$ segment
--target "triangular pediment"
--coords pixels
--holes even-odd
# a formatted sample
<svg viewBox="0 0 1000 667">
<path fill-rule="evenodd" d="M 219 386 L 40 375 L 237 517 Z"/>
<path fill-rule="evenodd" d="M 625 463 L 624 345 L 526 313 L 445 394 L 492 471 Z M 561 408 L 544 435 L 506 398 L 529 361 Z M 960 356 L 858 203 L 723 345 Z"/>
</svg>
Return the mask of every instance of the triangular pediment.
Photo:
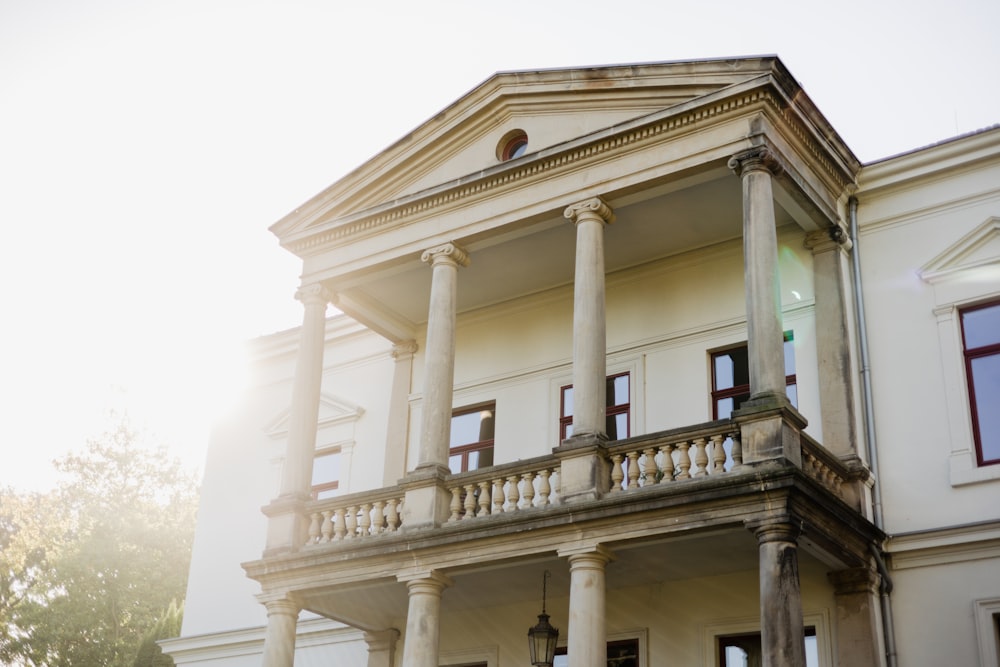
<svg viewBox="0 0 1000 667">
<path fill-rule="evenodd" d="M 322 428 L 355 422 L 365 413 L 363 408 L 344 399 L 324 393 L 320 397 L 320 403 L 317 424 L 318 428 Z M 282 439 L 287 436 L 288 429 L 289 411 L 287 409 L 271 420 L 270 424 L 264 429 L 268 436 L 274 439 Z"/>
<path fill-rule="evenodd" d="M 959 274 L 988 267 L 1000 268 L 1000 217 L 990 217 L 920 269 L 919 274 L 924 281 L 932 284 Z"/>
<path fill-rule="evenodd" d="M 271 230 L 282 239 L 330 220 L 366 210 L 466 177 L 473 177 L 501 164 L 502 141 L 518 129 L 528 134 L 527 150 L 519 160 L 527 161 L 540 152 L 681 105 L 689 105 L 731 87 L 770 76 L 781 79 L 790 77 L 775 55 L 732 59 L 685 61 L 581 68 L 497 73 L 428 121 L 275 224 Z"/>
</svg>

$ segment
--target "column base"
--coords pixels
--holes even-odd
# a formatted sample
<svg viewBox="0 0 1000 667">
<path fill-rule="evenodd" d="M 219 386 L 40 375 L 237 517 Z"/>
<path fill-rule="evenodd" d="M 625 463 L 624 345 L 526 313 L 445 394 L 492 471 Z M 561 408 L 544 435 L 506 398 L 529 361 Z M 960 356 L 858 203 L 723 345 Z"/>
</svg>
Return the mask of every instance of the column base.
<svg viewBox="0 0 1000 667">
<path fill-rule="evenodd" d="M 406 532 L 432 529 L 437 528 L 446 523 L 451 514 L 451 495 L 447 488 L 446 479 L 451 470 L 434 464 L 416 468 L 398 483 L 405 491 L 403 507 L 402 530 Z"/>
<path fill-rule="evenodd" d="M 565 439 L 553 452 L 560 462 L 560 501 L 567 504 L 600 499 L 610 490 L 610 468 L 606 451 L 607 438 L 602 434 L 584 434 Z"/>
</svg>

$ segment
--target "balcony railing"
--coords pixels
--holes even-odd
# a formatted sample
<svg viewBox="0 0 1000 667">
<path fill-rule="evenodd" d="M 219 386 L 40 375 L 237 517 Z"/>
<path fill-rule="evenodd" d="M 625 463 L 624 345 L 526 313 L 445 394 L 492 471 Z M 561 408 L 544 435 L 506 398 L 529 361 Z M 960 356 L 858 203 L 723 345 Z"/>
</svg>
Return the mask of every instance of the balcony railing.
<svg viewBox="0 0 1000 667">
<path fill-rule="evenodd" d="M 697 484 L 699 480 L 740 473 L 745 467 L 743 457 L 739 424 L 729 419 L 637 437 L 612 443 L 603 450 L 609 477 L 606 481 L 609 494 L 623 494 L 656 485 Z M 446 523 L 474 520 L 478 521 L 505 514 L 543 511 L 548 506 L 560 504 L 560 462 L 556 456 L 550 455 L 448 476 L 445 487 L 451 495 L 450 515 Z M 355 539 L 372 538 L 397 532 L 402 524 L 403 488 L 396 486 L 310 502 L 307 506 L 310 522 L 307 545 L 316 545 Z M 833 493 L 845 500 L 845 483 L 856 477 L 843 462 L 811 438 L 801 433 L 801 458 L 803 471 Z"/>
</svg>

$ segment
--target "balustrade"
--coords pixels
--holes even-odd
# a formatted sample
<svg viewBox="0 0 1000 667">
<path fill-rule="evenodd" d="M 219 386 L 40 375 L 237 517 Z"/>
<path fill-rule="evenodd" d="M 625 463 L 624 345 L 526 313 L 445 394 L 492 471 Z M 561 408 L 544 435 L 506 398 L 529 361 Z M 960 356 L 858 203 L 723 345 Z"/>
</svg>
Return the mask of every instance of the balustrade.
<svg viewBox="0 0 1000 667">
<path fill-rule="evenodd" d="M 360 538 L 372 537 L 397 531 L 401 525 L 401 513 L 403 494 L 400 489 L 394 487 L 374 491 L 309 502 L 307 509 L 310 518 L 307 545 L 320 544 Z"/>
<path fill-rule="evenodd" d="M 496 466 L 488 469 L 454 475 L 449 489 L 452 498 L 448 523 L 542 507 L 559 502 L 552 478 L 558 479 L 559 466 L 551 457 L 544 458 Z"/>
<path fill-rule="evenodd" d="M 653 485 L 722 474 L 740 468 L 743 464 L 739 430 L 727 422 L 713 425 L 702 430 L 675 435 L 667 435 L 632 439 L 609 448 L 610 474 L 610 493 L 617 493 Z"/>
</svg>

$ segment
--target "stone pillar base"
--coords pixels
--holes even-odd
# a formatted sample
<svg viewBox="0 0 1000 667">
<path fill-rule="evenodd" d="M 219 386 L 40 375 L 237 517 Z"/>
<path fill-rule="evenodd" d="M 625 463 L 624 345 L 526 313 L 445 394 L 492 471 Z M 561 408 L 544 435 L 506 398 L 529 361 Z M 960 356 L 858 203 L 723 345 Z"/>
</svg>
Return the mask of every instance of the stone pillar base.
<svg viewBox="0 0 1000 667">
<path fill-rule="evenodd" d="M 774 401 L 767 399 L 754 404 L 752 400 L 745 403 L 740 409 L 733 412 L 733 419 L 740 425 L 743 461 L 745 465 L 775 460 L 785 460 L 797 467 L 802 468 L 801 441 L 801 432 L 807 424 L 806 419 L 785 401 Z"/>
<path fill-rule="evenodd" d="M 582 435 L 566 439 L 553 452 L 560 462 L 560 498 L 563 503 L 572 503 L 599 499 L 609 492 L 610 484 L 610 472 L 606 450 L 606 438 L 596 435 Z"/>
<path fill-rule="evenodd" d="M 451 513 L 451 496 L 444 481 L 451 470 L 438 466 L 422 466 L 410 473 L 399 483 L 405 491 L 402 520 L 402 530 L 407 531 L 424 530 L 436 528 L 446 523 Z"/>
<path fill-rule="evenodd" d="M 268 518 L 264 557 L 296 551 L 305 545 L 308 536 L 309 520 L 304 511 L 304 502 L 308 499 L 303 496 L 279 496 L 261 510 Z"/>
</svg>

